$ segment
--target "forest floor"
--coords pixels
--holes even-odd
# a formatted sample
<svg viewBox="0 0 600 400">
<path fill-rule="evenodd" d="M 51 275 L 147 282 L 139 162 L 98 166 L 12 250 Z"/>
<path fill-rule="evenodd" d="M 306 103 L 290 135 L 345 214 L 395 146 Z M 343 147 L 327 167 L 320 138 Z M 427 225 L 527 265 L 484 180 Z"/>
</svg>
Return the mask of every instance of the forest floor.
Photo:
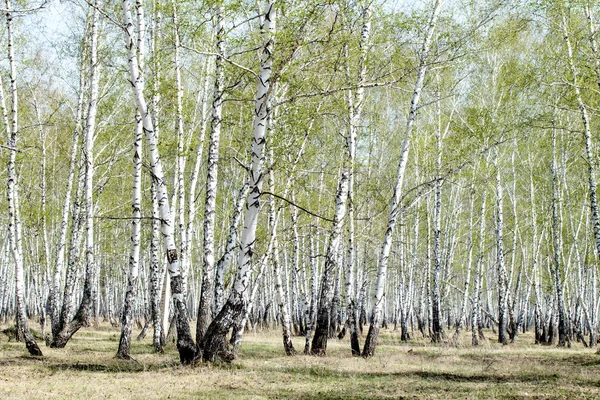
<svg viewBox="0 0 600 400">
<path fill-rule="evenodd" d="M 470 332 L 465 332 L 459 345 L 432 345 L 428 340 L 419 338 L 401 344 L 398 332 L 383 331 L 375 356 L 370 359 L 351 357 L 348 340 L 330 339 L 328 347 L 328 356 L 323 358 L 301 355 L 285 357 L 279 330 L 246 333 L 239 357 L 230 364 L 204 364 L 184 367 L 180 365 L 174 344 L 168 344 L 165 354 L 154 354 L 151 344 L 151 330 L 144 341 L 132 343 L 132 354 L 138 362 L 118 360 L 115 356 L 119 338 L 119 329 L 102 324 L 99 328 L 84 328 L 70 341 L 65 349 L 51 349 L 41 344 L 44 357 L 35 359 L 27 354 L 24 344 L 11 341 L 0 333 L 0 399 L 33 399 L 70 398 L 83 399 L 216 398 L 257 399 L 268 398 L 291 399 L 372 399 L 404 398 L 439 399 L 463 398 L 560 399 L 600 398 L 600 355 L 576 342 L 571 348 L 561 349 L 554 346 L 535 346 L 531 334 L 520 335 L 515 343 L 504 347 L 490 340 L 478 347 L 470 347 Z M 305 338 L 294 337 L 295 349 L 302 351 Z"/>
</svg>

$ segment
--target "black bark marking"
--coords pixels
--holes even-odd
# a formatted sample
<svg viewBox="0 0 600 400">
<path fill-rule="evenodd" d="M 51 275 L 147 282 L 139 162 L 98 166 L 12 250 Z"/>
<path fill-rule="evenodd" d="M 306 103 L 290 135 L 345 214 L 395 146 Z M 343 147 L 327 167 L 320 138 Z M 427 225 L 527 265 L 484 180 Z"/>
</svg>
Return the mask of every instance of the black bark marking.
<svg viewBox="0 0 600 400">
<path fill-rule="evenodd" d="M 167 251 L 167 260 L 169 264 L 172 264 L 178 260 L 178 256 L 177 251 L 176 249 L 170 249 L 168 250 Z"/>
</svg>

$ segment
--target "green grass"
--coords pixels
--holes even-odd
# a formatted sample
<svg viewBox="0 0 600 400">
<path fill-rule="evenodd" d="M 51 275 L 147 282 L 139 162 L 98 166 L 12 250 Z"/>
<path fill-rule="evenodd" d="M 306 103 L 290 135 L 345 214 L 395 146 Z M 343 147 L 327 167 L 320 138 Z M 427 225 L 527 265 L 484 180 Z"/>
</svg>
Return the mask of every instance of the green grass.
<svg viewBox="0 0 600 400">
<path fill-rule="evenodd" d="M 180 367 L 174 344 L 168 344 L 165 354 L 154 354 L 149 335 L 143 342 L 132 341 L 132 354 L 138 362 L 118 360 L 115 356 L 119 330 L 103 325 L 99 329 L 87 328 L 78 333 L 63 350 L 43 347 L 44 358 L 28 357 L 24 344 L 11 341 L 4 335 L 0 335 L 0 399 L 40 398 L 77 399 L 113 398 L 118 399 L 178 398 L 305 399 L 386 399 L 409 398 L 432 399 L 464 398 L 549 399 L 600 398 L 600 356 L 576 343 L 569 349 L 560 349 L 553 346 L 534 346 L 531 335 L 521 335 L 515 344 L 503 347 L 490 341 L 478 347 L 469 346 L 470 332 L 466 332 L 458 345 L 433 345 L 421 338 L 402 344 L 397 333 L 383 330 L 375 357 L 366 359 L 351 357 L 348 342 L 331 339 L 328 346 L 328 356 L 323 358 L 301 355 L 285 357 L 279 331 L 246 333 L 238 359 L 231 364 L 200 364 L 190 367 Z M 304 338 L 296 337 L 294 341 L 296 349 L 303 349 Z"/>
</svg>

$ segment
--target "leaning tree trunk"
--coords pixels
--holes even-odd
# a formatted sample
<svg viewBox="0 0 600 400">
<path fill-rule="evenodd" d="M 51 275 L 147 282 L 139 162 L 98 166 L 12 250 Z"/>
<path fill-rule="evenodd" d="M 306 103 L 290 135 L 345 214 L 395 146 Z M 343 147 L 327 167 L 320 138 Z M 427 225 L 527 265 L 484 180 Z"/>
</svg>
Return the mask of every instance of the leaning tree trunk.
<svg viewBox="0 0 600 400">
<path fill-rule="evenodd" d="M 579 86 L 579 72 L 575 65 L 572 47 L 568 30 L 567 19 L 563 11 L 562 20 L 562 31 L 567 49 L 567 56 L 572 78 L 569 86 L 573 89 L 579 108 L 583 125 L 583 129 L 587 163 L 588 167 L 588 189 L 590 201 L 591 220 L 593 228 L 594 240 L 596 255 L 600 259 L 600 220 L 597 201 L 597 195 L 596 191 L 597 187 L 596 176 L 596 156 L 594 155 L 590 120 L 586 106 L 583 100 Z M 600 75 L 598 78 L 600 83 Z"/>
<path fill-rule="evenodd" d="M 7 189 L 8 211 L 8 236 L 11 252 L 15 267 L 15 274 L 16 324 L 18 332 L 17 337 L 22 337 L 30 354 L 34 356 L 43 356 L 41 351 L 29 329 L 26 311 L 24 287 L 25 282 L 24 273 L 21 228 L 18 205 L 18 181 L 16 169 L 16 162 L 18 125 L 18 95 L 16 83 L 16 70 L 14 56 L 12 25 L 12 13 L 8 11 L 6 17 L 8 56 L 10 72 L 10 92 L 12 101 L 10 113 L 11 117 L 10 126 L 6 126 L 7 130 L 7 146 L 9 150 L 9 159 L 7 167 L 8 184 Z M 7 10 L 11 9 L 11 2 L 7 0 L 5 3 Z"/>
<path fill-rule="evenodd" d="M 62 348 L 79 329 L 88 324 L 91 312 L 93 296 L 92 292 L 95 279 L 94 240 L 93 199 L 93 174 L 94 170 L 93 147 L 96 125 L 96 116 L 98 107 L 99 87 L 98 40 L 99 11 L 97 5 L 92 5 L 93 11 L 90 36 L 90 90 L 88 107 L 84 132 L 84 191 L 83 195 L 85 207 L 85 275 L 83 293 L 78 310 L 72 320 L 67 323 L 68 312 L 61 315 L 61 326 L 53 340 L 52 347 Z M 64 294 L 67 295 L 67 289 Z"/>
<path fill-rule="evenodd" d="M 238 247 L 238 226 L 241 220 L 242 213 L 246 198 L 248 194 L 249 184 L 247 180 L 240 190 L 238 194 L 230 224 L 226 247 L 224 253 L 216 264 L 215 271 L 215 282 L 213 308 L 213 314 L 217 314 L 223 305 L 225 288 L 224 274 L 232 259 L 235 251 Z"/>
<path fill-rule="evenodd" d="M 51 329 L 53 337 L 57 335 L 60 328 L 60 300 L 59 302 L 61 280 L 65 259 L 65 249 L 67 241 L 67 233 L 68 223 L 71 205 L 71 198 L 77 163 L 77 156 L 82 127 L 83 109 L 83 95 L 85 88 L 83 72 L 80 72 L 80 79 L 77 111 L 76 116 L 76 124 L 72 140 L 68 174 L 62 209 L 62 217 L 59 230 L 59 236 L 57 242 L 54 262 L 55 266 L 52 282 L 50 286 L 49 301 L 50 307 Z"/>
<path fill-rule="evenodd" d="M 311 350 L 311 354 L 322 356 L 326 355 L 327 342 L 330 326 L 330 314 L 334 291 L 333 283 L 338 265 L 338 251 L 341 239 L 341 233 L 347 205 L 348 185 L 348 172 L 344 170 L 339 180 L 338 187 L 336 194 L 336 207 L 325 258 L 325 263 L 322 276 L 315 332 L 312 342 Z"/>
<path fill-rule="evenodd" d="M 136 47 L 133 34 L 134 26 L 128 0 L 123 0 L 122 7 L 125 29 L 126 48 L 128 52 L 128 58 L 130 81 L 138 111 L 142 117 L 143 129 L 145 133 L 150 159 L 150 167 L 153 175 L 153 179 L 157 184 L 157 192 L 161 222 L 161 227 L 166 253 L 173 302 L 176 310 L 177 345 L 181 362 L 185 364 L 190 363 L 196 355 L 196 348 L 191 335 L 188 319 L 187 307 L 183 296 L 184 290 L 177 249 L 175 244 L 172 220 L 167 193 L 166 183 L 161 160 L 159 156 L 157 138 L 153 128 L 153 123 L 150 111 L 148 109 L 143 91 L 144 87 L 143 75 L 138 63 Z"/>
<path fill-rule="evenodd" d="M 252 270 L 251 266 L 253 249 L 256 241 L 256 231 L 260 206 L 260 200 L 265 160 L 266 127 L 269 114 L 269 97 L 271 90 L 272 55 L 274 42 L 274 33 L 276 18 L 274 2 L 269 2 L 266 6 L 265 15 L 261 22 L 261 30 L 265 35 L 265 41 L 263 46 L 260 69 L 257 81 L 257 92 L 255 101 L 254 128 L 251 152 L 252 163 L 249 181 L 249 191 L 244 220 L 244 227 L 241 237 L 241 246 L 238 259 L 238 266 L 230 294 L 227 301 L 207 329 L 201 346 L 204 360 L 214 361 L 218 358 L 229 359 L 234 356 L 230 352 L 225 338 L 230 328 L 242 318 L 248 298 L 248 289 L 250 284 Z"/>
<path fill-rule="evenodd" d="M 400 202 L 404 177 L 407 164 L 411 138 L 426 73 L 430 45 L 433 37 L 442 0 L 436 0 L 429 23 L 426 37 L 421 50 L 421 62 L 418 71 L 405 132 L 405 137 L 402 144 L 401 156 L 396 175 L 396 182 L 390 208 L 387 225 L 380 254 L 376 288 L 372 316 L 372 320 L 362 353 L 362 357 L 369 357 L 374 354 L 380 327 L 388 260 L 391 247 L 393 232 L 401 210 Z"/>
</svg>

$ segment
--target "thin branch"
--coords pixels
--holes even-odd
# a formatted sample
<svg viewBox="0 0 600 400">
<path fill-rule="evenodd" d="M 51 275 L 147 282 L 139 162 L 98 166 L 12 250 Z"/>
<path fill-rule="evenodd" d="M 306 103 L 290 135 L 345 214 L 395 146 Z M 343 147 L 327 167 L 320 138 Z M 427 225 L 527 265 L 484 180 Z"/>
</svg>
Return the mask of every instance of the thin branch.
<svg viewBox="0 0 600 400">
<path fill-rule="evenodd" d="M 36 7 L 28 9 L 12 9 L 0 8 L 0 12 L 4 13 L 17 14 L 23 14 L 37 11 L 44 8 L 48 3 L 48 0 L 44 0 L 38 7 Z"/>
<path fill-rule="evenodd" d="M 265 195 L 269 195 L 284 201 L 293 206 L 309 214 L 310 215 L 326 221 L 334 223 L 333 219 L 328 218 L 317 214 L 283 197 L 273 193 L 266 191 L 262 191 L 260 195 L 260 196 Z"/>
<path fill-rule="evenodd" d="M 239 64 L 228 58 L 220 55 L 218 53 L 201 51 L 191 47 L 185 45 L 181 45 L 181 48 L 188 50 L 200 55 L 205 55 L 210 56 L 221 57 L 223 60 L 240 69 L 251 74 L 252 75 L 257 78 L 258 76 L 255 72 L 248 68 L 240 64 Z"/>
</svg>

